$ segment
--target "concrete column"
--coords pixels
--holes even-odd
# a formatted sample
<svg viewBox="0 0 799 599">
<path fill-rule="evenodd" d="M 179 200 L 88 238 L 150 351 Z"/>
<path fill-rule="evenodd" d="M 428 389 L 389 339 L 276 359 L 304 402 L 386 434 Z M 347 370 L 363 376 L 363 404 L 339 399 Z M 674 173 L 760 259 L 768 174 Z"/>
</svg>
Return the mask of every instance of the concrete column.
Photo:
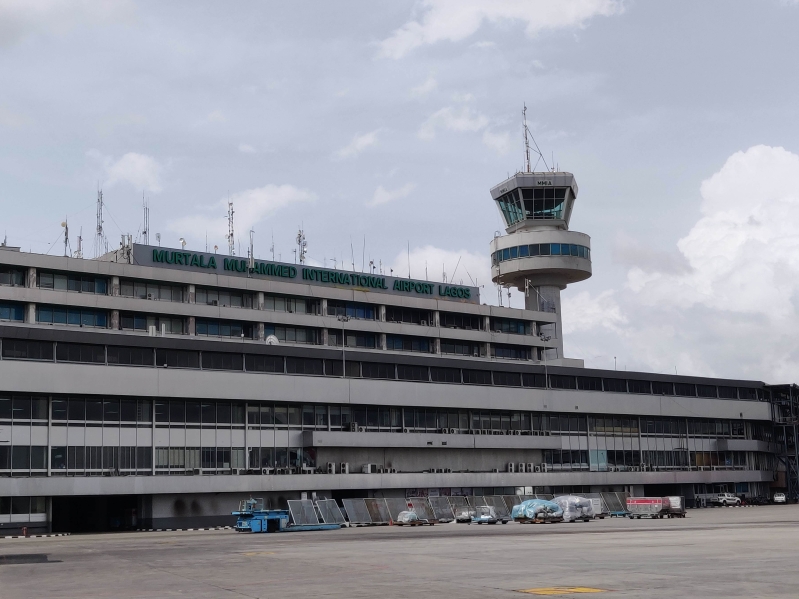
<svg viewBox="0 0 799 599">
<path fill-rule="evenodd" d="M 187 302 L 191 304 L 195 304 L 196 292 L 196 288 L 194 284 L 189 284 L 187 290 Z"/>
<path fill-rule="evenodd" d="M 434 353 L 438 355 L 442 354 L 441 353 L 441 339 L 436 337 L 433 341 L 434 349 Z"/>
<path fill-rule="evenodd" d="M 33 267 L 29 267 L 27 271 L 27 278 L 26 287 L 33 288 L 37 287 L 37 269 Z"/>
<path fill-rule="evenodd" d="M 483 330 L 486 331 L 490 331 L 490 316 L 484 316 L 483 319 Z"/>
<path fill-rule="evenodd" d="M 321 298 L 320 303 L 320 309 L 321 315 L 325 316 L 327 315 L 328 301 L 326 298 Z"/>
<path fill-rule="evenodd" d="M 440 313 L 438 310 L 434 311 L 433 312 L 433 320 L 431 324 L 430 325 L 435 327 L 440 328 Z"/>
<path fill-rule="evenodd" d="M 25 322 L 32 323 L 36 322 L 36 303 L 29 303 L 26 307 L 26 315 Z"/>
<path fill-rule="evenodd" d="M 119 310 L 112 310 L 111 312 L 110 325 L 111 330 L 120 330 L 120 315 Z"/>
<path fill-rule="evenodd" d="M 381 304 L 378 308 L 379 321 L 384 322 L 386 321 L 386 306 Z"/>
<path fill-rule="evenodd" d="M 188 319 L 188 329 L 187 334 L 191 336 L 195 336 L 196 332 L 196 328 L 195 317 L 193 316 L 189 316 Z"/>
<path fill-rule="evenodd" d="M 265 301 L 265 297 L 263 292 L 257 292 L 256 297 L 256 304 L 254 307 L 259 310 L 263 310 L 264 309 Z"/>
<path fill-rule="evenodd" d="M 490 347 L 490 343 L 487 342 L 482 345 L 484 345 L 483 352 L 483 357 L 489 357 L 491 356 Z"/>
<path fill-rule="evenodd" d="M 111 279 L 111 287 L 109 291 L 111 295 L 116 297 L 120 295 L 120 280 L 118 276 L 113 276 Z"/>
<path fill-rule="evenodd" d="M 328 329 L 324 327 L 321 331 L 321 345 L 326 346 L 328 345 L 329 337 Z"/>
<path fill-rule="evenodd" d="M 378 342 L 379 344 L 379 349 L 384 350 L 386 350 L 387 346 L 386 335 L 385 333 L 380 333 Z"/>
<path fill-rule="evenodd" d="M 48 408 L 48 416 L 47 439 L 47 476 L 50 477 L 52 472 L 52 466 L 51 462 L 52 450 L 52 396 L 48 396 L 47 402 Z"/>
<path fill-rule="evenodd" d="M 261 322 L 259 322 L 257 326 L 258 326 L 257 339 L 261 341 L 265 341 L 265 323 Z"/>
</svg>

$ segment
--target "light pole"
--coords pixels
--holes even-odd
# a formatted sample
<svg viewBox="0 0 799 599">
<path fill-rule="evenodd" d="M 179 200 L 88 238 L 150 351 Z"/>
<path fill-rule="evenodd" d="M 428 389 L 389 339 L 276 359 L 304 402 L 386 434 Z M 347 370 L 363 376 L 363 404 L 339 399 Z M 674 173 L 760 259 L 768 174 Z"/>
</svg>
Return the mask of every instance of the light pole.
<svg viewBox="0 0 799 599">
<path fill-rule="evenodd" d="M 345 338 L 345 323 L 351 319 L 348 315 L 344 314 L 345 315 L 338 315 L 337 318 L 342 324 L 342 378 L 346 378 L 345 346 L 346 343 Z"/>
<path fill-rule="evenodd" d="M 548 389 L 549 385 L 547 368 L 546 353 L 546 347 L 542 347 L 542 353 L 544 358 L 545 374 L 545 388 Z M 543 334 L 539 334 L 539 339 L 545 343 L 551 340 L 552 336 L 546 336 Z"/>
</svg>

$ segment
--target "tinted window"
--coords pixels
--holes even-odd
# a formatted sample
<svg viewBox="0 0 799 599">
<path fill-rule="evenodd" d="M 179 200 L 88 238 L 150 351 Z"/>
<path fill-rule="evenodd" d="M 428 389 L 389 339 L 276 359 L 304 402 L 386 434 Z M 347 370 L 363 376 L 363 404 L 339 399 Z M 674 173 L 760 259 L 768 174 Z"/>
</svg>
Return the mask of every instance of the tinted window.
<svg viewBox="0 0 799 599">
<path fill-rule="evenodd" d="M 243 370 L 243 358 L 241 354 L 233 353 L 209 352 L 202 352 L 202 369 L 230 370 Z"/>
<path fill-rule="evenodd" d="M 199 352 L 186 350 L 174 350 L 156 349 L 156 365 L 160 367 L 199 368 Z"/>
<path fill-rule="evenodd" d="M 362 362 L 361 366 L 362 378 L 383 379 L 394 379 L 395 377 L 393 364 L 372 363 L 368 362 Z"/>
<path fill-rule="evenodd" d="M 245 356 L 245 366 L 247 371 L 252 372 L 275 372 L 282 373 L 284 370 L 283 358 L 279 356 L 249 355 L 249 354 Z"/>
<path fill-rule="evenodd" d="M 307 358 L 290 358 L 286 358 L 286 372 L 292 374 L 324 375 L 323 362 L 321 359 Z"/>
<path fill-rule="evenodd" d="M 521 386 L 521 377 L 520 373 L 506 372 L 496 372 L 496 370 L 493 374 L 493 380 L 495 385 L 506 386 Z"/>
<path fill-rule="evenodd" d="M 546 383 L 544 374 L 523 373 L 523 384 L 525 387 L 536 388 L 546 388 Z"/>
<path fill-rule="evenodd" d="M 105 363 L 105 347 L 100 345 L 76 344 L 72 343 L 58 343 L 56 349 L 56 361 L 78 362 L 91 363 Z"/>
<path fill-rule="evenodd" d="M 2 357 L 14 359 L 46 360 L 53 361 L 53 342 L 32 341 L 13 339 L 4 339 L 2 342 Z"/>
<path fill-rule="evenodd" d="M 716 387 L 712 385 L 697 385 L 697 393 L 699 397 L 713 398 L 717 397 Z"/>
<path fill-rule="evenodd" d="M 651 393 L 651 386 L 649 381 L 635 380 L 628 380 L 628 388 L 630 393 L 649 394 Z"/>
<path fill-rule="evenodd" d="M 652 390 L 653 394 L 660 395 L 674 395 L 674 387 L 673 383 L 667 382 L 658 382 L 654 381 L 656 382 L 652 382 Z"/>
<path fill-rule="evenodd" d="M 459 383 L 461 382 L 460 371 L 459 369 L 452 368 L 430 367 L 431 380 L 434 382 L 442 382 Z"/>
<path fill-rule="evenodd" d="M 143 365 L 152 366 L 154 363 L 154 352 L 152 348 L 126 347 L 120 347 L 110 346 L 107 348 L 108 364 L 133 365 Z"/>
<path fill-rule="evenodd" d="M 416 366 L 399 364 L 401 365 L 397 365 L 397 375 L 400 380 L 421 381 L 428 381 L 429 377 L 428 368 L 425 366 Z"/>
<path fill-rule="evenodd" d="M 467 384 L 490 385 L 492 384 L 491 371 L 465 369 L 462 371 L 463 375 L 463 383 Z"/>
<path fill-rule="evenodd" d="M 602 382 L 600 378 L 596 377 L 577 377 L 577 385 L 580 390 L 602 391 Z"/>
<path fill-rule="evenodd" d="M 624 379 L 609 379 L 607 378 L 603 380 L 604 391 L 608 392 L 627 393 L 627 381 Z"/>
<path fill-rule="evenodd" d="M 675 383 L 675 394 L 680 396 L 695 397 L 696 395 L 696 389 L 695 385 L 691 384 L 681 383 Z"/>
<path fill-rule="evenodd" d="M 557 375 L 550 375 L 550 386 L 555 389 L 576 389 L 576 381 L 575 377 L 571 376 Z"/>
</svg>

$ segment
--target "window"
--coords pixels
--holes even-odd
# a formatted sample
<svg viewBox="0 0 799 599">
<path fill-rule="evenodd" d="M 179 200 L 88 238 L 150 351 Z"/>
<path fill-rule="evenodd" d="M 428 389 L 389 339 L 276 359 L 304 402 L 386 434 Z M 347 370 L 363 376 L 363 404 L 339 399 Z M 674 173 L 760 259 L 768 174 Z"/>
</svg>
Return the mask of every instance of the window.
<svg viewBox="0 0 799 599">
<path fill-rule="evenodd" d="M 202 304 L 224 306 L 235 307 L 252 308 L 254 304 L 252 293 L 235 290 L 230 290 L 206 288 L 197 288 L 195 300 L 197 304 Z"/>
<path fill-rule="evenodd" d="M 139 313 L 122 313 L 120 316 L 120 330 L 150 331 L 153 326 L 158 333 L 175 334 L 183 334 L 186 332 L 184 324 L 184 319 L 180 317 L 174 317 L 150 315 Z"/>
<path fill-rule="evenodd" d="M 25 286 L 25 279 L 24 270 L 5 266 L 0 266 L 0 285 L 11 286 Z"/>
<path fill-rule="evenodd" d="M 202 368 L 212 370 L 243 370 L 243 358 L 242 354 L 234 353 L 210 352 L 202 352 Z"/>
<path fill-rule="evenodd" d="M 327 301 L 327 312 L 328 316 L 347 316 L 350 318 L 371 320 L 375 320 L 376 314 L 375 306 L 367 304 L 330 300 Z"/>
<path fill-rule="evenodd" d="M 53 342 L 32 341 L 17 339 L 4 339 L 2 342 L 2 357 L 6 359 L 19 359 L 40 360 L 53 361 Z"/>
<path fill-rule="evenodd" d="M 524 360 L 530 360 L 530 348 L 518 346 L 514 346 L 495 344 L 491 344 L 491 351 L 492 357 L 499 359 Z"/>
<path fill-rule="evenodd" d="M 718 397 L 726 399 L 738 399 L 738 391 L 736 387 L 722 386 L 718 386 Z"/>
<path fill-rule="evenodd" d="M 560 375 L 549 375 L 550 384 L 551 388 L 556 389 L 576 389 L 576 378 L 572 376 Z"/>
<path fill-rule="evenodd" d="M 427 366 L 415 366 L 413 365 L 397 364 L 397 375 L 399 380 L 418 381 L 429 381 L 429 374 Z"/>
<path fill-rule="evenodd" d="M 108 363 L 122 365 L 154 366 L 154 352 L 152 348 L 134 347 L 124 347 L 108 346 L 107 351 Z"/>
<path fill-rule="evenodd" d="M 64 324 L 85 327 L 94 327 L 105 328 L 107 325 L 107 313 L 104 311 L 76 308 L 67 308 L 56 306 L 37 306 L 36 313 L 36 318 L 37 322 L 48 324 Z"/>
<path fill-rule="evenodd" d="M 266 295 L 264 299 L 264 310 L 305 314 L 319 314 L 319 301 L 310 299 L 289 297 L 282 296 Z"/>
<path fill-rule="evenodd" d="M 509 334 L 528 335 L 532 334 L 532 323 L 527 321 L 501 318 L 492 318 L 490 322 L 491 331 Z"/>
<path fill-rule="evenodd" d="M 482 317 L 475 315 L 441 312 L 439 313 L 440 327 L 447 328 L 473 330 L 482 330 Z"/>
<path fill-rule="evenodd" d="M 160 283 L 134 280 L 128 280 L 124 279 L 120 281 L 120 295 L 124 297 L 129 297 L 141 299 L 176 302 L 183 302 L 183 287 L 178 285 L 172 285 Z"/>
<path fill-rule="evenodd" d="M 21 322 L 24 321 L 24 306 L 21 304 L 17 304 L 5 302 L 0 302 L 0 320 L 7 321 L 17 321 Z"/>
<path fill-rule="evenodd" d="M 375 363 L 367 362 L 362 362 L 361 366 L 362 378 L 381 379 L 395 379 L 394 365 L 392 364 Z"/>
<path fill-rule="evenodd" d="M 428 326 L 433 326 L 432 312 L 424 310 L 394 306 L 386 306 L 386 322 L 413 324 Z"/>
<path fill-rule="evenodd" d="M 628 388 L 630 393 L 647 394 L 651 394 L 651 385 L 649 381 L 637 380 L 628 380 Z"/>
<path fill-rule="evenodd" d="M 691 384 L 681 383 L 675 383 L 675 394 L 679 396 L 694 397 L 696 396 L 696 389 L 695 385 Z"/>
<path fill-rule="evenodd" d="M 105 364 L 105 346 L 101 345 L 95 345 L 68 343 L 59 342 L 56 347 L 56 361 L 63 362 L 73 362 L 94 363 Z"/>
<path fill-rule="evenodd" d="M 342 377 L 342 360 L 327 360 L 325 373 L 329 376 Z M 351 360 L 346 360 L 345 364 L 346 370 L 346 378 L 358 378 L 361 376 L 360 371 L 360 362 Z"/>
<path fill-rule="evenodd" d="M 484 354 L 483 348 L 482 344 L 474 342 L 442 340 L 440 341 L 441 354 L 452 355 L 472 356 L 477 357 Z"/>
<path fill-rule="evenodd" d="M 267 324 L 265 326 L 265 336 L 273 335 L 277 337 L 279 341 L 283 342 L 305 344 L 318 344 L 319 340 L 319 331 L 316 329 Z"/>
<path fill-rule="evenodd" d="M 245 369 L 249 372 L 268 372 L 283 373 L 284 369 L 283 358 L 279 356 L 251 355 L 249 354 L 245 356 Z"/>
<path fill-rule="evenodd" d="M 603 384 L 605 392 L 623 393 L 627 393 L 627 381 L 624 379 L 611 379 L 607 378 L 603 380 Z"/>
<path fill-rule="evenodd" d="M 717 392 L 716 386 L 710 385 L 697 385 L 697 394 L 699 397 L 710 398 L 714 398 L 718 397 Z"/>
<path fill-rule="evenodd" d="M 324 374 L 323 361 L 324 360 L 312 358 L 298 358 L 286 357 L 286 373 L 293 374 L 318 375 L 320 376 Z"/>
<path fill-rule="evenodd" d="M 254 328 L 252 324 L 233 321 L 196 319 L 196 335 L 201 336 L 240 338 L 253 339 L 253 334 Z"/>
<path fill-rule="evenodd" d="M 394 351 L 400 351 L 424 353 L 430 353 L 432 346 L 429 339 L 425 338 L 394 335 L 386 335 L 386 349 Z"/>
<path fill-rule="evenodd" d="M 506 386 L 521 386 L 521 377 L 520 373 L 495 371 L 493 374 L 493 380 L 495 385 Z"/>
<path fill-rule="evenodd" d="M 460 370 L 455 368 L 435 367 L 430 367 L 431 380 L 434 382 L 457 383 L 461 383 L 461 375 Z"/>
<path fill-rule="evenodd" d="M 652 381 L 652 393 L 656 395 L 664 395 L 671 396 L 675 394 L 674 389 L 674 384 L 669 382 L 662 382 Z"/>
<path fill-rule="evenodd" d="M 546 382 L 545 375 L 543 374 L 524 373 L 522 378 L 523 386 L 531 388 L 546 388 Z"/>
<path fill-rule="evenodd" d="M 187 350 L 176 350 L 156 349 L 156 365 L 160 367 L 195 368 L 199 368 L 199 352 Z"/>
<path fill-rule="evenodd" d="M 77 292 L 97 294 L 107 294 L 107 279 L 88 275 L 69 274 L 69 275 L 43 271 L 37 272 L 39 288 L 46 289 L 65 290 L 73 292 Z"/>
<path fill-rule="evenodd" d="M 581 390 L 602 391 L 602 380 L 597 377 L 577 377 L 577 388 Z"/>
</svg>

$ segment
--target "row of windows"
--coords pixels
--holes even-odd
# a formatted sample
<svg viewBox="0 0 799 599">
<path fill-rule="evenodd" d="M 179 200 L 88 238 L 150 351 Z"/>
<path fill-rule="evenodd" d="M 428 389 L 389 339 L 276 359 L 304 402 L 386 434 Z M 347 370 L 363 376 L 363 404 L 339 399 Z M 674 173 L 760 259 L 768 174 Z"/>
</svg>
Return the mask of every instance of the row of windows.
<svg viewBox="0 0 799 599">
<path fill-rule="evenodd" d="M 563 210 L 569 188 L 562 188 L 548 187 L 548 188 L 514 189 L 497 199 L 498 204 L 508 226 L 525 219 L 545 220 L 564 219 Z"/>
<path fill-rule="evenodd" d="M 38 286 L 43 289 L 50 289 L 77 292 L 99 294 L 107 295 L 107 279 L 90 275 L 65 274 L 43 271 L 37 272 L 38 280 Z"/>
<path fill-rule="evenodd" d="M 67 343 L 58 343 L 53 353 L 53 342 L 5 339 L 2 345 L 2 358 L 14 359 L 53 360 L 54 353 L 57 361 L 191 368 L 217 368 L 213 364 L 230 365 L 221 368 L 227 370 L 340 376 L 340 360 L 324 360 L 320 358 L 284 358 L 280 356 L 264 356 L 226 353 L 127 347 Z M 636 379 L 606 378 L 550 374 L 547 381 L 544 374 L 462 369 L 446 367 L 411 366 L 402 364 L 388 364 L 388 376 L 379 378 L 433 382 L 466 383 L 505 386 L 580 390 L 711 398 L 751 400 L 764 400 L 762 390 L 744 387 L 650 381 Z M 371 362 L 347 361 L 347 376 L 371 378 Z M 501 357 L 513 357 L 508 353 Z M 498 353 L 503 346 L 497 346 Z"/>
<path fill-rule="evenodd" d="M 36 310 L 36 319 L 38 323 L 47 324 L 62 324 L 86 327 L 106 328 L 108 325 L 107 312 L 103 311 L 84 308 L 68 308 L 56 306 L 47 306 L 37 305 Z"/>
<path fill-rule="evenodd" d="M 544 450 L 544 463 L 556 470 L 629 471 L 643 467 L 647 470 L 672 470 L 704 468 L 733 469 L 761 469 L 762 460 L 755 458 L 758 454 L 738 451 L 716 452 L 698 452 L 681 450 L 586 450 Z"/>
<path fill-rule="evenodd" d="M 571 256 L 590 259 L 590 248 L 581 245 L 560 243 L 541 243 L 510 247 L 498 250 L 492 254 L 492 261 L 495 266 L 504 261 L 527 257 L 548 256 Z"/>
<path fill-rule="evenodd" d="M 0 320 L 5 321 L 24 321 L 24 305 L 20 304 L 0 302 Z"/>
<path fill-rule="evenodd" d="M 0 516 L 39 514 L 46 514 L 46 497 L 12 496 L 14 497 L 0 497 Z"/>
<path fill-rule="evenodd" d="M 141 313 L 120 313 L 120 330 L 147 331 L 154 330 L 160 334 L 183 334 L 187 333 L 184 319 L 175 317 L 146 315 Z"/>
<path fill-rule="evenodd" d="M 196 336 L 203 336 L 224 337 L 254 339 L 254 329 L 253 324 L 230 321 L 220 320 L 196 319 Z"/>
<path fill-rule="evenodd" d="M 371 320 L 375 320 L 377 315 L 376 306 L 369 304 L 342 301 L 328 300 L 327 305 L 327 316 L 339 316 L 357 319 Z"/>
<path fill-rule="evenodd" d="M 21 269 L 10 267 L 0 265 L 0 285 L 11 286 L 25 286 L 25 272 Z"/>
<path fill-rule="evenodd" d="M 124 279 L 120 281 L 120 295 L 124 297 L 175 302 L 184 302 L 184 296 L 183 286 L 160 283 Z"/>
<path fill-rule="evenodd" d="M 51 467 L 55 474 L 64 471 L 81 472 L 85 471 L 152 470 L 152 447 L 138 446 L 52 446 L 50 455 Z"/>
</svg>

